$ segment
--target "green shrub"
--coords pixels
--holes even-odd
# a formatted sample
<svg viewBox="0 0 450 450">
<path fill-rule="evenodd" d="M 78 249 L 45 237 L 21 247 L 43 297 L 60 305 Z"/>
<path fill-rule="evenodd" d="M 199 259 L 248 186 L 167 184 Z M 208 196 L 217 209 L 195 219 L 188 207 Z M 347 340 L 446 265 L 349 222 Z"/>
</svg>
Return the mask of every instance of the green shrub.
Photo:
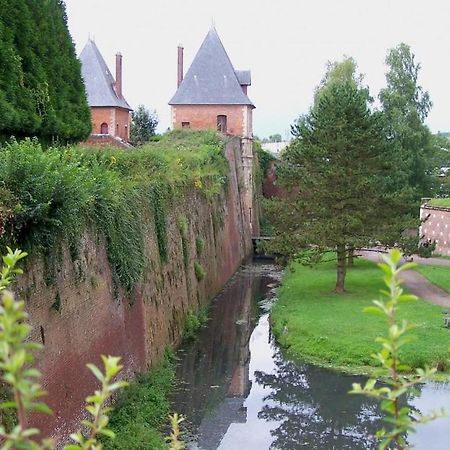
<svg viewBox="0 0 450 450">
<path fill-rule="evenodd" d="M 144 243 L 149 222 L 153 222 L 161 262 L 167 261 L 167 210 L 176 199 L 185 195 L 186 189 L 196 189 L 209 198 L 221 192 L 226 181 L 228 165 L 223 153 L 223 142 L 215 132 L 176 132 L 162 136 L 160 140 L 134 150 L 125 151 L 117 149 L 51 148 L 45 151 L 36 140 L 13 141 L 0 149 L 0 245 L 15 245 L 52 258 L 61 243 L 67 242 L 72 254 L 77 255 L 81 236 L 90 229 L 106 240 L 108 256 L 116 283 L 130 292 L 141 279 L 147 264 Z M 53 274 L 49 279 L 56 279 Z"/>
<path fill-rule="evenodd" d="M 206 275 L 206 272 L 202 265 L 196 261 L 194 263 L 194 269 L 197 280 L 199 281 L 203 280 Z"/>
<path fill-rule="evenodd" d="M 208 320 L 209 311 L 208 307 L 201 307 L 197 313 L 191 310 L 188 311 L 185 317 L 185 321 L 183 333 L 183 340 L 188 341 L 195 339 L 198 331 Z"/>
<path fill-rule="evenodd" d="M 204 239 L 197 237 L 196 240 L 196 246 L 197 256 L 201 256 L 202 255 L 204 251 L 205 243 Z"/>
</svg>

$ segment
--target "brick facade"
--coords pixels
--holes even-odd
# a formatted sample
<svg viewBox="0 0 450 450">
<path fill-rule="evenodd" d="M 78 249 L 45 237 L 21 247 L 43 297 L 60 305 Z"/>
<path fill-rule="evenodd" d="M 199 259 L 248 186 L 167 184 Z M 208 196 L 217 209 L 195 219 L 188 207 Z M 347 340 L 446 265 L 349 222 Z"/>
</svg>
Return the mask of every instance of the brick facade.
<svg viewBox="0 0 450 450">
<path fill-rule="evenodd" d="M 172 107 L 172 125 L 174 129 L 178 128 L 182 128 L 183 124 L 194 130 L 205 130 L 210 129 L 217 130 L 217 116 L 224 115 L 227 117 L 227 128 L 226 133 L 235 136 L 248 137 L 252 137 L 252 108 L 246 105 L 177 105 Z"/>
<path fill-rule="evenodd" d="M 425 204 L 421 206 L 420 213 L 421 224 L 419 233 L 422 242 L 435 242 L 436 244 L 435 253 L 443 255 L 450 255 L 450 208 L 441 208 L 430 206 Z"/>
<path fill-rule="evenodd" d="M 131 117 L 129 111 L 123 108 L 111 107 L 91 107 L 92 129 L 92 135 L 102 134 L 101 124 L 106 123 L 108 126 L 108 134 L 112 136 L 117 137 L 127 142 L 129 141 L 129 137 Z"/>
</svg>

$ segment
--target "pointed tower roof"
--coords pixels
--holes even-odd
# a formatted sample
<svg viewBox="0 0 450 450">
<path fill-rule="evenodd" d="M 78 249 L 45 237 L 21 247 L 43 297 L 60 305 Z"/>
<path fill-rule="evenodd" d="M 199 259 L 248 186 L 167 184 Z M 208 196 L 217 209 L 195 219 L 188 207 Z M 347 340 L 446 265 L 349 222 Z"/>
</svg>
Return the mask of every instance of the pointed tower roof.
<svg viewBox="0 0 450 450">
<path fill-rule="evenodd" d="M 82 75 L 85 83 L 89 106 L 94 107 L 100 107 L 105 106 L 114 107 L 118 107 L 131 110 L 130 106 L 125 99 L 118 96 L 114 88 L 115 81 L 94 41 L 89 39 L 81 53 L 80 58 L 82 65 Z"/>
<path fill-rule="evenodd" d="M 209 104 L 245 105 L 254 106 L 252 102 L 243 91 L 237 74 L 214 27 L 212 27 L 203 42 L 182 82 L 177 91 L 169 103 L 171 105 L 181 105 L 186 104 L 190 105 Z M 250 72 L 247 71 L 246 81 L 250 82 Z"/>
</svg>

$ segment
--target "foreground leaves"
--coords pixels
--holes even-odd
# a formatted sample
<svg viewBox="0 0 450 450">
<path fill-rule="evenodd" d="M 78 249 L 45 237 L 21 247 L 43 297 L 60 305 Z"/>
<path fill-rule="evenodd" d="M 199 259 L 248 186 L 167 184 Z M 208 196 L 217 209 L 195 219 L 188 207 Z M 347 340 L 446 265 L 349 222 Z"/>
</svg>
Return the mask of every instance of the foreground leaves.
<svg viewBox="0 0 450 450">
<path fill-rule="evenodd" d="M 400 272 L 414 267 L 415 263 L 410 263 L 399 266 L 403 255 L 399 250 L 395 249 L 390 251 L 388 256 L 383 256 L 384 263 L 379 264 L 380 269 L 384 272 L 384 281 L 388 289 L 379 291 L 384 299 L 372 301 L 375 306 L 364 308 L 367 313 L 385 315 L 388 322 L 388 334 L 375 340 L 381 344 L 381 350 L 372 356 L 381 364 L 381 368 L 374 374 L 383 381 L 379 382 L 376 378 L 369 379 L 364 386 L 355 382 L 350 393 L 355 394 L 360 394 L 377 399 L 381 402 L 381 407 L 385 414 L 384 420 L 391 426 L 382 429 L 377 432 L 377 436 L 380 440 L 379 446 L 380 450 L 394 447 L 399 450 L 407 448 L 406 433 L 414 431 L 417 423 L 425 423 L 445 414 L 443 410 L 426 415 L 422 415 L 407 406 L 400 407 L 400 398 L 405 395 L 414 391 L 414 387 L 421 384 L 430 379 L 435 372 L 435 368 L 416 369 L 415 373 L 407 374 L 410 368 L 401 362 L 399 355 L 400 349 L 414 340 L 413 336 L 405 335 L 416 326 L 404 320 L 400 323 L 396 317 L 400 303 L 418 300 L 416 296 L 404 293 L 398 276 Z"/>
</svg>

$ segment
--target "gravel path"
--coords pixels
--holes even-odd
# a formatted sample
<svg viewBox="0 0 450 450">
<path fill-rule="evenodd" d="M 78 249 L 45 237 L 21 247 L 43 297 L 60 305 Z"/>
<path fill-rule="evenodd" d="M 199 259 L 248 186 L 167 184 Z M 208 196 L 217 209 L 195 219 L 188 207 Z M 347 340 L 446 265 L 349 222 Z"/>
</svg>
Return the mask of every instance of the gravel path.
<svg viewBox="0 0 450 450">
<path fill-rule="evenodd" d="M 401 275 L 404 287 L 411 293 L 428 302 L 441 306 L 450 308 L 450 294 L 444 290 L 430 282 L 428 279 L 418 272 L 414 270 L 405 270 Z M 450 266 L 450 260 L 435 258 L 422 258 L 414 255 L 414 262 L 425 265 L 431 265 Z M 359 251 L 358 254 L 364 258 L 376 262 L 382 262 L 381 256 L 382 252 L 370 251 Z M 450 268 L 449 270 L 449 277 L 450 275 Z"/>
</svg>

